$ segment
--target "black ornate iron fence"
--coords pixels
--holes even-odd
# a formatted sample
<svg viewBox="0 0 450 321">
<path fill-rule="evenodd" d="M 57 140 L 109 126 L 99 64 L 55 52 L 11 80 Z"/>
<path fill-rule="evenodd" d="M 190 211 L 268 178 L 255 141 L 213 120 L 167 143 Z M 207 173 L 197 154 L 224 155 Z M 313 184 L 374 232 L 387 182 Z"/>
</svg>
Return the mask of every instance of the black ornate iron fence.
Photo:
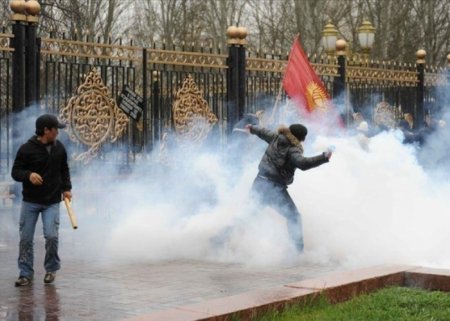
<svg viewBox="0 0 450 321">
<path fill-rule="evenodd" d="M 226 110 L 227 96 L 227 55 L 221 54 L 219 50 L 214 52 L 212 48 L 201 47 L 196 49 L 191 47 L 189 52 L 185 48 L 157 49 L 155 44 L 152 49 L 144 49 L 144 59 L 143 68 L 144 82 L 143 86 L 144 96 L 148 97 L 148 112 L 145 122 L 145 131 L 146 141 L 151 147 L 160 140 L 164 133 L 172 130 L 177 120 L 174 116 L 172 107 L 177 99 L 177 94 L 181 89 L 185 80 L 191 76 L 211 110 L 218 117 L 217 131 L 224 134 L 227 120 Z M 186 113 L 194 113 L 194 105 L 186 106 Z"/>
<path fill-rule="evenodd" d="M 142 58 L 142 49 L 135 46 L 122 44 L 117 45 L 74 40 L 48 38 L 41 38 L 40 74 L 40 82 L 39 95 L 41 109 L 51 113 L 58 114 L 64 106 L 66 106 L 71 98 L 81 94 L 78 91 L 86 80 L 86 76 L 93 70 L 97 71 L 108 91 L 108 95 L 116 101 L 125 85 L 134 90 L 141 85 L 137 78 L 136 64 L 140 65 Z M 116 147 L 124 151 L 121 161 L 127 164 L 143 146 L 143 136 L 136 123 L 130 122 L 126 129 L 125 134 L 116 141 Z M 90 146 L 82 140 L 75 140 L 72 146 L 72 153 L 78 154 L 86 151 Z M 89 112 L 85 109 L 90 107 L 86 99 L 82 97 L 79 101 L 80 107 L 75 111 L 80 114 Z M 108 156 L 109 144 L 103 144 L 102 151 L 103 157 Z M 90 84 L 88 89 L 92 91 L 100 90 L 101 84 Z M 99 132 L 98 141 L 104 137 Z M 121 154 L 114 153 L 114 158 Z M 99 124 L 93 122 L 94 126 Z"/>
<path fill-rule="evenodd" d="M 73 145 L 74 152 L 100 153 L 106 161 L 112 145 L 118 146 L 123 152 L 119 158 L 122 163 L 127 163 L 139 153 L 149 150 L 169 131 L 185 131 L 188 116 L 211 110 L 209 121 L 223 143 L 233 126 L 246 112 L 254 113 L 263 107 L 272 106 L 277 102 L 286 98 L 281 84 L 287 59 L 279 56 L 261 54 L 256 55 L 246 52 L 245 31 L 229 33 L 228 52 L 224 53 L 207 47 L 157 48 L 155 44 L 150 48 L 144 48 L 120 42 L 115 43 L 89 40 L 58 39 L 52 36 L 40 38 L 36 37 L 36 21 L 20 17 L 13 24 L 13 33 L 3 31 L 0 35 L 0 148 L 1 162 L 0 175 L 7 176 L 14 151 L 14 135 L 21 130 L 14 122 L 12 116 L 33 105 L 41 112 L 61 113 L 64 108 L 66 117 L 81 117 L 83 121 L 77 122 L 80 132 L 72 132 L 72 137 L 80 140 Z M 380 62 L 370 62 L 360 59 L 346 57 L 342 47 L 335 57 L 317 56 L 310 57 L 310 62 L 323 81 L 330 95 L 336 102 L 345 105 L 347 123 L 351 124 L 351 113 L 360 112 L 369 120 L 373 120 L 376 105 L 382 101 L 391 105 L 397 119 L 407 112 L 414 114 L 418 124 L 422 123 L 425 112 L 436 113 L 441 106 L 438 89 L 449 86 L 445 69 L 425 69 L 424 55 L 418 55 L 417 65 Z M 115 102 L 125 85 L 143 97 L 143 112 L 140 120 L 129 119 L 127 123 L 119 125 L 122 136 L 111 134 L 118 126 L 96 133 L 93 127 L 105 128 L 114 122 L 95 107 L 95 116 L 87 107 L 98 99 L 110 107 L 108 115 L 116 115 Z M 203 107 L 200 112 L 192 102 L 192 98 Z M 77 105 L 68 112 L 67 105 L 78 101 Z M 105 134 L 113 136 L 113 141 L 106 141 Z M 89 123 L 92 130 L 85 129 Z M 35 47 L 31 51 L 26 48 Z"/>
<path fill-rule="evenodd" d="M 413 112 L 417 101 L 416 96 L 417 86 L 419 82 L 418 78 L 418 74 L 415 66 L 404 64 L 399 64 L 388 62 L 368 62 L 362 59 L 350 59 L 347 63 L 347 81 L 349 92 L 350 105 L 352 106 L 352 111 L 361 113 L 365 119 L 374 120 L 374 107 L 381 102 L 385 102 L 392 106 L 394 114 L 397 119 L 401 117 L 403 113 Z"/>
</svg>

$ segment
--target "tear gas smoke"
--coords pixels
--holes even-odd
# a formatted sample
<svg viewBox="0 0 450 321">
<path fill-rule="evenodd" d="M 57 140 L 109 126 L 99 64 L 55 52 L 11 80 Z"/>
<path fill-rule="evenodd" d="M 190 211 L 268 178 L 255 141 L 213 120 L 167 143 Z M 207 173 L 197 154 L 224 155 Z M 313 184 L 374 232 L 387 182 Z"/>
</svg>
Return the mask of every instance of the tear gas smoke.
<svg viewBox="0 0 450 321">
<path fill-rule="evenodd" d="M 308 171 L 297 171 L 294 183 L 288 189 L 301 213 L 305 238 L 305 254 L 298 256 L 290 242 L 284 218 L 269 208 L 261 209 L 249 199 L 249 191 L 257 170 L 258 164 L 267 145 L 256 137 L 242 134 L 243 140 L 224 152 L 217 147 L 198 149 L 189 147 L 170 150 L 166 156 L 167 163 L 158 163 L 158 147 L 152 155 L 138 159 L 133 165 L 132 173 L 125 176 L 117 175 L 116 169 L 102 163 L 82 167 L 73 173 L 73 207 L 78 217 L 79 230 L 73 232 L 62 207 L 61 213 L 62 247 L 71 247 L 71 253 L 94 260 L 116 260 L 130 262 L 143 262 L 182 259 L 207 260 L 225 262 L 238 262 L 251 265 L 273 265 L 304 261 L 320 264 L 330 262 L 351 267 L 393 263 L 427 265 L 450 268 L 450 260 L 447 254 L 450 243 L 449 225 L 450 187 L 448 176 L 435 176 L 436 171 L 448 173 L 448 165 L 434 162 L 433 171 L 423 165 L 427 154 L 448 153 L 445 146 L 422 147 L 419 151 L 416 146 L 402 144 L 402 135 L 400 131 L 385 132 L 371 138 L 367 150 L 360 147 L 354 136 L 327 137 L 311 126 L 305 145 L 305 156 L 313 156 L 326 150 L 331 145 L 336 147 L 330 163 Z M 27 133 L 32 136 L 34 124 Z"/>
</svg>

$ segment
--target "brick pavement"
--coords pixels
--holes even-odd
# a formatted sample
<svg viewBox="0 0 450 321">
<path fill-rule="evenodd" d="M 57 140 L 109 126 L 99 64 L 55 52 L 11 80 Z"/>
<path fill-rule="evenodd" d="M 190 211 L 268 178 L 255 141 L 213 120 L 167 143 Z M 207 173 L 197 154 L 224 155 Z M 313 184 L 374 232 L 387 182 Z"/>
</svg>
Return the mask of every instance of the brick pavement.
<svg viewBox="0 0 450 321">
<path fill-rule="evenodd" d="M 268 267 L 247 267 L 241 264 L 179 260 L 148 263 L 136 262 L 127 264 L 123 263 L 112 263 L 107 260 L 83 260 L 83 250 L 90 245 L 88 240 L 74 242 L 70 239 L 69 230 L 61 230 L 62 237 L 65 241 L 60 251 L 63 267 L 57 275 L 56 283 L 52 285 L 43 285 L 44 270 L 42 266 L 44 242 L 38 227 L 35 239 L 35 283 L 29 288 L 14 288 L 14 281 L 17 277 L 16 259 L 17 255 L 17 231 L 11 228 L 16 222 L 5 222 L 5 214 L 0 222 L 0 320 L 91 320 L 118 320 L 184 305 L 198 303 L 206 300 L 233 295 L 256 289 L 268 288 L 309 278 L 341 269 L 331 265 L 307 265 Z"/>
</svg>

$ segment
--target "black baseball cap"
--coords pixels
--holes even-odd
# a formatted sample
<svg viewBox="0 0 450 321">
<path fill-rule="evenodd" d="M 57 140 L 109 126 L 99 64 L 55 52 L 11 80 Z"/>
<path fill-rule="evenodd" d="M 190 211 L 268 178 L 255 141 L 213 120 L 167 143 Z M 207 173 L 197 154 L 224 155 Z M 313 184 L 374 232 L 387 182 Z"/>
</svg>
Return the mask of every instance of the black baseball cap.
<svg viewBox="0 0 450 321">
<path fill-rule="evenodd" d="M 36 119 L 36 132 L 43 132 L 45 128 L 51 129 L 52 128 L 57 128 L 61 129 L 66 127 L 66 125 L 62 123 L 59 122 L 56 116 L 49 114 L 45 114 L 40 116 Z"/>
</svg>

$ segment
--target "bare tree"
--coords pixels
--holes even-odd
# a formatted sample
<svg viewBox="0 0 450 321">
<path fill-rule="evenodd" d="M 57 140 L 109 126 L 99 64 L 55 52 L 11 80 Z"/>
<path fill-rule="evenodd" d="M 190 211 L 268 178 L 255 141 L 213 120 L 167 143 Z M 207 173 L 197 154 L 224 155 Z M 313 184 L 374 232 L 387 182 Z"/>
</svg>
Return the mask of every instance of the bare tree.
<svg viewBox="0 0 450 321">
<path fill-rule="evenodd" d="M 136 10 L 140 18 L 143 22 L 138 24 L 139 29 L 135 29 L 136 37 L 140 42 L 145 44 L 154 41 L 161 41 L 167 45 L 175 45 L 188 44 L 200 42 L 205 25 L 202 20 L 204 5 L 203 1 L 199 0 L 149 0 L 147 1 L 142 1 L 136 4 Z"/>
<path fill-rule="evenodd" d="M 293 5 L 291 1 L 267 0 L 250 0 L 249 4 L 251 11 L 251 15 L 250 26 L 255 32 L 250 35 L 251 44 L 257 51 L 264 52 L 273 51 L 277 53 L 287 53 L 292 43 L 295 33 L 295 29 L 292 24 L 293 18 Z"/>
<path fill-rule="evenodd" d="M 321 43 L 322 31 L 326 23 L 331 22 L 337 27 L 342 36 L 348 41 L 351 52 L 359 53 L 358 30 L 364 18 L 369 19 L 376 29 L 376 33 L 371 58 L 414 62 L 415 58 L 414 52 L 422 46 L 427 52 L 427 62 L 433 64 L 445 62 L 445 58 L 450 49 L 450 0 L 262 0 L 137 0 L 133 1 L 109 0 L 40 0 L 42 11 L 39 26 L 42 34 L 52 30 L 60 36 L 63 32 L 67 38 L 75 39 L 92 40 L 96 35 L 107 40 L 112 33 L 115 37 L 124 36 L 132 36 L 141 46 L 148 46 L 154 42 L 163 42 L 169 46 L 186 44 L 187 45 L 205 43 L 226 48 L 226 29 L 232 25 L 246 26 L 249 32 L 248 49 L 253 50 L 287 53 L 296 34 L 300 34 L 301 43 L 308 53 L 320 53 L 322 49 Z M 10 9 L 8 1 L 3 1 L 0 8 L 4 24 L 9 24 Z"/>
<path fill-rule="evenodd" d="M 418 18 L 415 21 L 415 29 L 412 30 L 417 38 L 418 42 L 427 52 L 427 62 L 434 64 L 444 60 L 450 49 L 449 45 L 450 31 L 450 2 L 446 0 L 412 0 L 412 14 Z"/>
<path fill-rule="evenodd" d="M 42 10 L 42 17 L 40 25 L 41 30 L 46 31 L 53 31 L 57 33 L 64 33 L 70 38 L 93 40 L 96 36 L 100 36 L 104 39 L 108 39 L 114 30 L 116 36 L 120 35 L 121 29 L 116 27 L 118 21 L 121 14 L 123 14 L 126 7 L 123 2 L 116 0 L 80 0 L 76 1 L 70 0 L 60 0 L 56 1 L 41 2 Z"/>
<path fill-rule="evenodd" d="M 351 0 L 336 1 L 330 0 L 250 0 L 251 14 L 253 23 L 252 27 L 256 30 L 254 38 L 259 42 L 257 46 L 260 50 L 263 48 L 270 48 L 285 52 L 289 51 L 293 39 L 296 34 L 300 34 L 300 39 L 306 51 L 313 53 L 319 53 L 321 49 L 321 33 L 326 23 L 331 21 L 336 25 L 342 25 L 343 18 L 347 15 L 351 8 Z"/>
<path fill-rule="evenodd" d="M 364 18 L 369 19 L 373 24 L 376 32 L 371 57 L 378 60 L 393 60 L 405 62 L 415 62 L 415 51 L 421 47 L 428 51 L 427 61 L 434 64 L 443 60 L 449 48 L 450 26 L 450 3 L 445 0 L 404 0 L 400 1 L 382 0 L 352 0 L 352 9 L 343 20 L 344 37 L 350 42 L 350 48 L 353 53 L 359 52 L 358 29 L 361 25 Z"/>
<path fill-rule="evenodd" d="M 0 18 L 2 22 L 0 26 L 3 28 L 4 27 L 6 28 L 9 23 L 12 12 L 10 9 L 9 1 L 3 1 L 0 5 Z"/>
<path fill-rule="evenodd" d="M 245 12 L 247 5 L 247 1 L 243 0 L 206 0 L 204 10 L 204 24 L 205 22 L 204 34 L 205 40 L 209 41 L 214 47 L 219 47 L 225 50 L 226 44 L 226 31 L 229 26 L 240 26 L 243 22 Z"/>
<path fill-rule="evenodd" d="M 303 44 L 309 51 L 319 53 L 321 46 L 321 33 L 326 23 L 330 22 L 339 27 L 342 19 L 350 10 L 352 1 L 348 0 L 337 1 L 329 0 L 294 0 L 295 22 Z"/>
</svg>

